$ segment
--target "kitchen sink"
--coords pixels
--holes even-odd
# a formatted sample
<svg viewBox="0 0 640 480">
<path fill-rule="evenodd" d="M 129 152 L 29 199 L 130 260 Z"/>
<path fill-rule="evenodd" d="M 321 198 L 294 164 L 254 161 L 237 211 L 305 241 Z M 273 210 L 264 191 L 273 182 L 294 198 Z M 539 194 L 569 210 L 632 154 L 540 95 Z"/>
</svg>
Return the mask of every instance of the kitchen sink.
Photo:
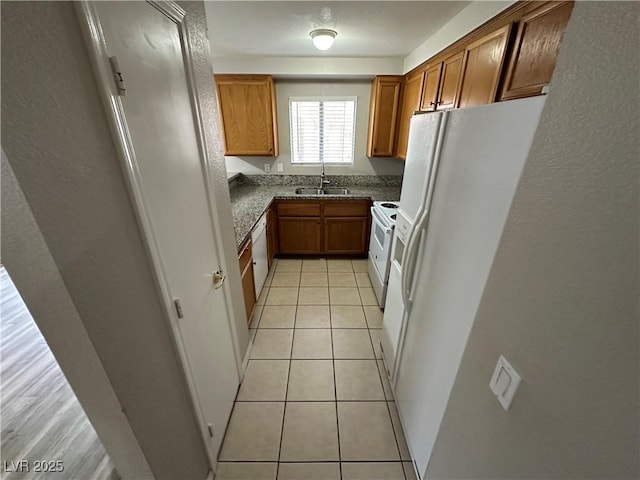
<svg viewBox="0 0 640 480">
<path fill-rule="evenodd" d="M 349 188 L 342 188 L 332 187 L 334 188 L 327 187 L 322 189 L 311 187 L 299 187 L 295 189 L 295 194 L 302 195 L 346 195 L 350 193 Z"/>
<path fill-rule="evenodd" d="M 295 189 L 295 194 L 304 195 L 323 195 L 324 191 L 321 189 L 310 187 L 300 187 Z"/>
<path fill-rule="evenodd" d="M 335 187 L 331 188 L 327 187 L 322 190 L 324 190 L 324 194 L 329 195 L 346 195 L 350 193 L 349 189 L 347 188 L 339 188 Z"/>
</svg>

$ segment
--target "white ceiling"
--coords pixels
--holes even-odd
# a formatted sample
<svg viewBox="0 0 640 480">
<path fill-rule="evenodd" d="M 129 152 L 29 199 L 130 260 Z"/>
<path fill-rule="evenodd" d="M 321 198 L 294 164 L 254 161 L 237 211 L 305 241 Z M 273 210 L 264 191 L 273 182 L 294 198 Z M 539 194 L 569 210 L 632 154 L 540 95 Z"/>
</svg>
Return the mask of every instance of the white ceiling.
<svg viewBox="0 0 640 480">
<path fill-rule="evenodd" d="M 212 57 L 272 56 L 282 57 L 404 57 L 435 33 L 449 20 L 471 2 L 467 1 L 334 1 L 330 2 L 304 1 L 205 1 Z M 320 52 L 313 47 L 308 33 L 315 28 L 331 28 L 338 32 L 334 46 L 326 52 Z"/>
</svg>

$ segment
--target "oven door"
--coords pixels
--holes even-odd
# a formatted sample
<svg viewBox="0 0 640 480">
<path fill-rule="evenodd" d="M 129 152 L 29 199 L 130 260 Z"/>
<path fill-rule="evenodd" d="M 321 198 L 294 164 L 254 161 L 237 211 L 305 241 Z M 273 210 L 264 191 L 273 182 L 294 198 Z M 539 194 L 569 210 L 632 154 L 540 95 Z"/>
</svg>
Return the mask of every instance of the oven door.
<svg viewBox="0 0 640 480">
<path fill-rule="evenodd" d="M 381 215 L 373 207 L 371 209 L 372 217 L 371 235 L 369 249 L 370 257 L 378 273 L 378 275 L 382 283 L 387 283 L 389 272 L 389 258 L 392 228 L 385 223 Z"/>
</svg>

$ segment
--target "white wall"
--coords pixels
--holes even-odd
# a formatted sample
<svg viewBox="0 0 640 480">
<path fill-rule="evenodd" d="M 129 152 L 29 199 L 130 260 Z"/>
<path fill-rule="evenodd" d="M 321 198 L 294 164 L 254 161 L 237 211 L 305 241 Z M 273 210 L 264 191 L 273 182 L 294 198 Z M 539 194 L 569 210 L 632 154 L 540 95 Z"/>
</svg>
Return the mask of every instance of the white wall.
<svg viewBox="0 0 640 480">
<path fill-rule="evenodd" d="M 404 58 L 403 65 L 403 73 L 406 73 L 441 51 L 513 4 L 517 0 L 509 0 L 505 1 L 473 1 L 440 29 L 423 43 L 411 52 Z"/>
<path fill-rule="evenodd" d="M 256 173 L 264 173 L 264 164 L 268 163 L 271 167 L 271 173 L 278 174 L 276 164 L 283 163 L 284 174 L 314 175 L 319 173 L 319 166 L 291 166 L 290 157 L 289 96 L 357 96 L 355 148 L 354 163 L 350 166 L 326 166 L 326 173 L 330 175 L 402 175 L 404 163 L 394 158 L 367 158 L 366 149 L 371 81 L 313 81 L 291 80 L 276 80 L 277 115 L 280 153 L 277 158 L 269 157 L 226 157 L 227 170 L 233 172 Z"/>
<path fill-rule="evenodd" d="M 566 31 L 541 121 L 516 194 L 437 439 L 426 477 L 432 479 L 578 479 L 636 479 L 640 477 L 639 458 L 639 279 L 640 59 L 637 53 L 640 10 L 638 2 L 577 2 Z M 509 411 L 505 413 L 487 386 L 499 355 L 504 354 L 523 378 Z"/>
</svg>

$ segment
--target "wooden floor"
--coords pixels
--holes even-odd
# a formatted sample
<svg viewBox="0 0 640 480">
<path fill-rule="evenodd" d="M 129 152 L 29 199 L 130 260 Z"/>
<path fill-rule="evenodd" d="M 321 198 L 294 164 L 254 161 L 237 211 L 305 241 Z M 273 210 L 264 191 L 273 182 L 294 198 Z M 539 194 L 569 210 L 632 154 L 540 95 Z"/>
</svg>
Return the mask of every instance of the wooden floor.
<svg viewBox="0 0 640 480">
<path fill-rule="evenodd" d="M 2 479 L 10 480 L 19 479 L 104 479 L 113 480 L 120 479 L 111 462 L 102 444 L 5 269 L 0 266 L 0 366 L 1 388 L 0 399 Z M 36 461 L 61 461 L 64 470 L 60 472 L 35 472 Z M 16 471 L 20 461 L 29 461 L 29 471 Z"/>
</svg>

